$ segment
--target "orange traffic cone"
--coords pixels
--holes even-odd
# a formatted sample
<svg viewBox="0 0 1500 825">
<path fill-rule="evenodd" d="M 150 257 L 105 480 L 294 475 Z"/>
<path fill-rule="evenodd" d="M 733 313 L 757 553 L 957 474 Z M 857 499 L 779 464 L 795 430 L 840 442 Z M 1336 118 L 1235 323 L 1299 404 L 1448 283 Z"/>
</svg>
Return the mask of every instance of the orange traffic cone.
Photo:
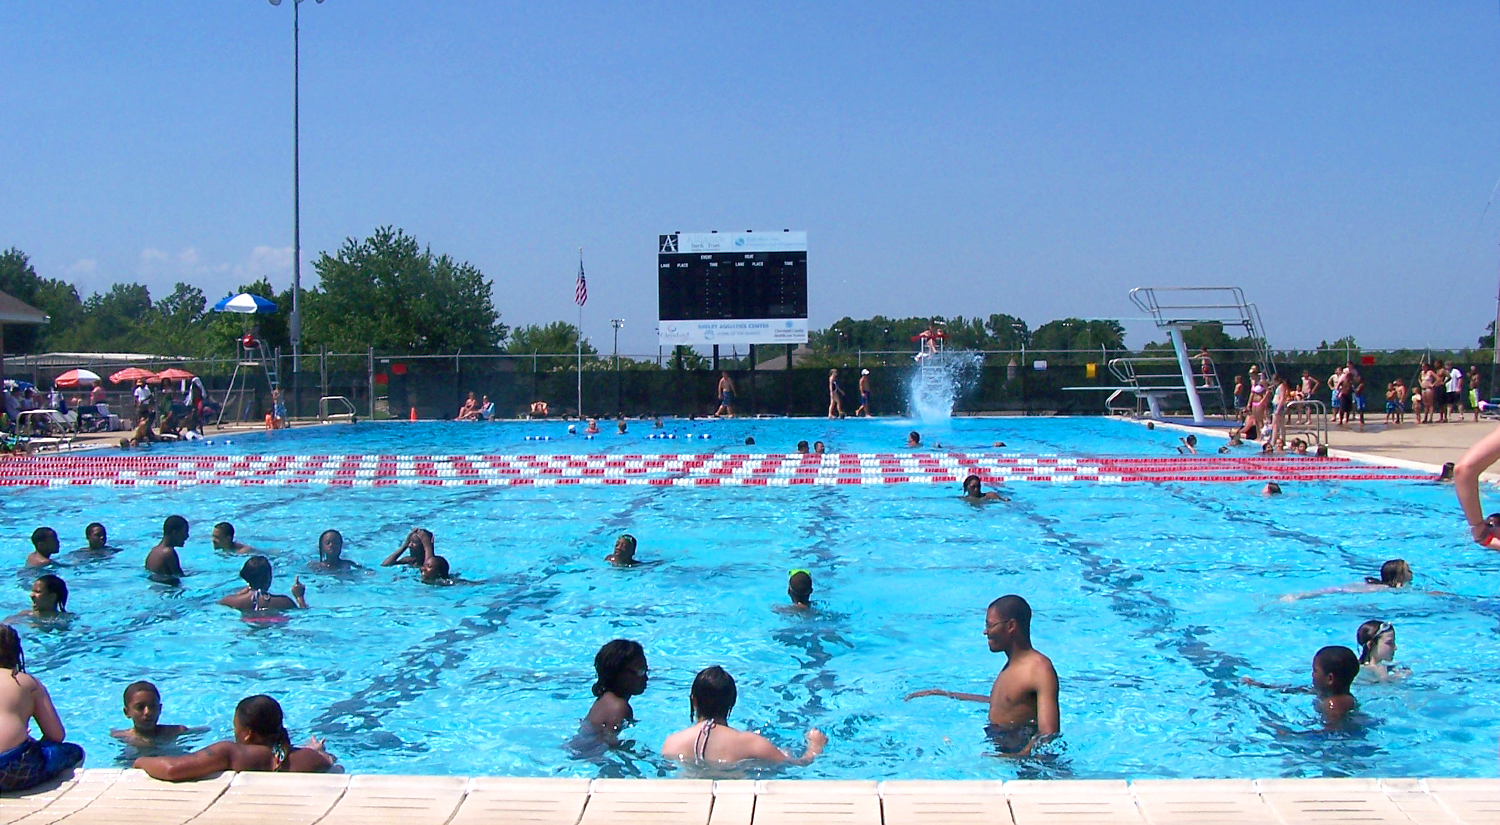
<svg viewBox="0 0 1500 825">
<path fill-rule="evenodd" d="M 414 422 L 418 420 L 417 413 L 415 407 L 411 407 L 409 414 L 409 420 Z"/>
</svg>

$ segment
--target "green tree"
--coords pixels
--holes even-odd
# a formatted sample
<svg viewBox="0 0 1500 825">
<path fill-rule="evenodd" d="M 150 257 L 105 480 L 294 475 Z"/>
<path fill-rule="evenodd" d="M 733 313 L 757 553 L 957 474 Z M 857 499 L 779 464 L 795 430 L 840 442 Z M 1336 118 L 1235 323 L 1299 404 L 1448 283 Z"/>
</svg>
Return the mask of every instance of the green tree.
<svg viewBox="0 0 1500 825">
<path fill-rule="evenodd" d="M 51 316 L 50 324 L 39 326 L 7 325 L 4 330 L 4 347 L 7 354 L 33 353 L 53 348 L 52 342 L 77 327 L 82 320 L 84 312 L 78 293 L 72 285 L 58 279 L 44 279 L 37 275 L 26 254 L 17 248 L 13 247 L 0 254 L 0 289 Z"/>
<path fill-rule="evenodd" d="M 576 355 L 580 332 L 575 325 L 560 320 L 544 325 L 528 325 L 514 329 L 505 348 L 505 353 L 520 355 L 540 354 L 545 355 Z M 596 348 L 585 338 L 582 349 L 586 360 L 597 356 Z"/>
<path fill-rule="evenodd" d="M 1048 322 L 1037 329 L 1031 336 L 1032 349 L 1053 351 L 1067 350 L 1099 351 L 1102 347 L 1107 356 L 1124 350 L 1124 328 L 1117 320 L 1086 320 L 1074 318 L 1067 318 Z M 1095 357 L 1086 352 L 1081 352 L 1077 356 L 1059 355 L 1056 360 L 1061 362 L 1091 360 Z"/>
<path fill-rule="evenodd" d="M 319 289 L 304 293 L 304 345 L 326 344 L 337 350 L 360 351 L 371 345 L 384 352 L 419 354 L 496 351 L 508 333 L 492 303 L 491 284 L 472 264 L 456 262 L 447 255 L 437 255 L 400 230 L 387 225 L 362 242 L 349 237 L 334 257 L 324 252 L 313 266 L 320 279 Z"/>
</svg>

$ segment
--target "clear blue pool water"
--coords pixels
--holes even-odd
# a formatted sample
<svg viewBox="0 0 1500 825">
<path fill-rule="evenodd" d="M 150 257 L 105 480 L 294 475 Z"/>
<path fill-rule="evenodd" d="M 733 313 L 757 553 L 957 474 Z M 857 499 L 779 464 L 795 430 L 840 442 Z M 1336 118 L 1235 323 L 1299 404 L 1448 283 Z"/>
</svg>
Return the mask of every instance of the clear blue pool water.
<svg viewBox="0 0 1500 825">
<path fill-rule="evenodd" d="M 353 772 L 650 777 L 674 772 L 655 755 L 665 735 L 688 724 L 688 686 L 699 668 L 720 663 L 738 680 L 740 700 L 730 720 L 792 746 L 814 725 L 832 739 L 822 759 L 789 775 L 829 778 L 1187 777 L 1493 775 L 1500 706 L 1498 556 L 1468 547 L 1451 489 L 1418 482 L 1298 484 L 1270 500 L 1251 483 L 1010 485 L 1011 503 L 977 509 L 956 499 L 956 489 L 925 485 L 747 489 L 604 488 L 369 488 L 9 489 L 0 502 L 0 519 L 18 565 L 38 524 L 56 527 L 68 548 L 81 546 L 88 521 L 105 521 L 121 555 L 64 569 L 76 617 L 68 628 L 21 627 L 32 671 L 47 684 L 91 767 L 113 766 L 136 755 L 106 733 L 124 725 L 119 693 L 130 680 L 151 678 L 164 692 L 163 721 L 213 726 L 189 747 L 227 736 L 234 702 L 261 691 L 280 698 L 295 738 L 317 733 Z M 1054 660 L 1062 680 L 1063 737 L 1043 757 L 1019 761 L 987 757 L 983 705 L 933 698 L 902 702 L 909 691 L 932 686 L 984 693 L 1003 662 L 981 638 L 985 604 L 1014 591 L 1035 608 L 1034 644 Z M 525 435 L 558 434 L 563 425 L 369 425 L 236 437 L 205 452 L 323 453 L 684 452 L 683 445 L 636 438 L 629 441 L 527 443 Z M 1287 733 L 1316 727 L 1310 698 L 1242 686 L 1240 676 L 1303 685 L 1318 647 L 1353 643 L 1356 626 L 1375 617 L 1397 625 L 1400 660 L 1414 670 L 1404 683 L 1355 686 L 1367 722 L 1353 733 Z M 1008 451 L 1170 456 L 1178 435 L 1108 420 L 997 419 L 919 430 L 957 448 L 978 449 L 1003 438 Z M 635 704 L 634 746 L 593 759 L 574 759 L 565 748 L 590 703 L 595 649 L 615 636 L 640 640 L 650 657 L 651 687 Z M 213 602 L 236 586 L 240 559 L 210 549 L 209 527 L 223 519 L 276 563 L 280 593 L 300 573 L 314 608 L 281 624 L 249 624 Z M 898 449 L 910 422 L 769 421 L 667 424 L 668 432 L 712 432 L 708 443 L 724 450 L 750 432 L 765 451 L 820 438 L 839 451 Z M 373 567 L 415 526 L 427 526 L 468 586 L 422 587 L 410 571 Z M 184 587 L 166 588 L 145 579 L 140 563 L 172 512 L 191 520 Z M 1409 591 L 1331 595 L 1284 604 L 1277 596 L 1355 582 L 1396 555 L 1412 563 L 1417 581 Z M 310 572 L 318 533 L 331 526 L 345 533 L 347 555 L 371 568 L 346 577 Z M 809 617 L 780 614 L 788 568 L 814 571 L 818 612 Z M 646 566 L 618 571 L 601 562 L 620 532 L 637 535 Z M 24 609 L 33 572 L 15 571 L 0 605 L 7 614 Z"/>
</svg>

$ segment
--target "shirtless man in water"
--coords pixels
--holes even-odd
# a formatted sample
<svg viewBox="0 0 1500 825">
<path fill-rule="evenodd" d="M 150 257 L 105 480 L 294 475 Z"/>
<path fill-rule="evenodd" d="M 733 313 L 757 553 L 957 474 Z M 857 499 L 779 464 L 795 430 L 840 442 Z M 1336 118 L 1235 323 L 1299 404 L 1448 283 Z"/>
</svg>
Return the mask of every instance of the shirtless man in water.
<svg viewBox="0 0 1500 825">
<path fill-rule="evenodd" d="M 164 523 L 162 541 L 150 550 L 145 561 L 146 571 L 161 577 L 179 577 L 183 575 L 177 548 L 183 546 L 189 537 L 189 526 L 187 520 L 178 514 L 167 518 Z"/>
<path fill-rule="evenodd" d="M 995 680 L 988 696 L 937 689 L 920 690 L 909 695 L 905 699 L 934 695 L 968 701 L 987 702 L 989 706 L 987 732 L 1005 756 L 1027 756 L 1035 746 L 1055 736 L 1060 730 L 1058 699 L 1058 678 L 1050 660 L 1031 646 L 1029 629 L 1031 610 L 1027 602 L 1018 595 L 1006 595 L 990 603 L 986 613 L 985 635 L 991 652 L 1006 652 L 1007 663 Z"/>
</svg>

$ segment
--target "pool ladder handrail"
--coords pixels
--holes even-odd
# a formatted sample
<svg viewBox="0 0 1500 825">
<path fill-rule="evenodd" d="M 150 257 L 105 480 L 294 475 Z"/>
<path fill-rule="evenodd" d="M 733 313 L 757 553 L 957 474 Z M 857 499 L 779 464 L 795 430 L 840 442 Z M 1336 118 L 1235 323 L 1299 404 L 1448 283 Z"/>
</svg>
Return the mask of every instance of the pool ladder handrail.
<svg viewBox="0 0 1500 825">
<path fill-rule="evenodd" d="M 326 423 L 335 420 L 347 420 L 351 423 L 357 423 L 357 411 L 352 401 L 345 396 L 337 395 L 333 396 L 324 396 L 319 399 L 319 420 Z M 331 412 L 334 401 L 348 410 L 344 412 Z"/>
</svg>

